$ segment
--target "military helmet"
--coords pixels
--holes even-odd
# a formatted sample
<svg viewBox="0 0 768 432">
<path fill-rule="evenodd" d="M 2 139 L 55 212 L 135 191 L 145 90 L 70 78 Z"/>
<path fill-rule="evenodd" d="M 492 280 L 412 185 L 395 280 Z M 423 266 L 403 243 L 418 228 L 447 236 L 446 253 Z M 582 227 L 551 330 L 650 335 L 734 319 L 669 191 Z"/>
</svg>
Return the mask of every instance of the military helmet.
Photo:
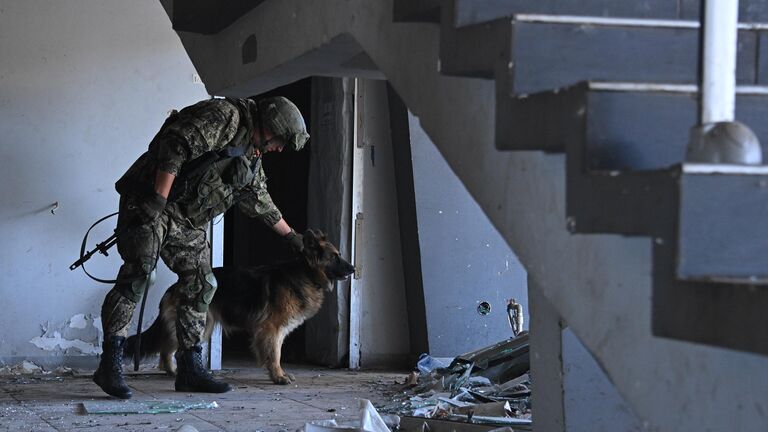
<svg viewBox="0 0 768 432">
<path fill-rule="evenodd" d="M 309 138 L 304 119 L 301 113 L 294 103 L 284 97 L 270 97 L 262 100 L 258 103 L 258 108 L 262 117 L 263 126 L 268 128 L 276 136 L 280 136 L 283 140 L 285 146 L 295 151 L 301 150 Z"/>
</svg>

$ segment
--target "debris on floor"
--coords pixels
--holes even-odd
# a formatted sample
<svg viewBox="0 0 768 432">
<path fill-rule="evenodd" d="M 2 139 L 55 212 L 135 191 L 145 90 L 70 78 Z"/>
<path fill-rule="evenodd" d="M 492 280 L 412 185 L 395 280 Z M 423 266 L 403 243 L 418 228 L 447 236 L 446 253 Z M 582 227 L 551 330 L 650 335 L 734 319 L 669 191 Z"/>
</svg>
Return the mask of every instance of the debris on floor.
<svg viewBox="0 0 768 432">
<path fill-rule="evenodd" d="M 66 366 L 61 366 L 51 371 L 47 371 L 35 363 L 27 360 L 21 362 L 13 365 L 6 365 L 0 368 L 0 376 L 9 375 L 46 375 L 67 376 L 72 376 L 76 371 Z"/>
<path fill-rule="evenodd" d="M 426 419 L 447 420 L 501 427 L 507 426 L 517 430 L 531 430 L 530 378 L 528 374 L 530 366 L 528 332 L 523 332 L 518 336 L 501 342 L 457 357 L 447 366 L 439 360 L 423 353 L 416 366 L 418 372 L 413 372 L 405 381 L 406 390 L 394 397 L 393 403 L 381 408 L 381 412 Z M 409 424 L 413 424 L 413 419 L 409 419 Z"/>
<path fill-rule="evenodd" d="M 399 428 L 400 418 L 395 415 L 389 415 L 381 416 L 368 399 L 359 399 L 359 415 L 357 419 L 344 421 L 337 421 L 336 419 L 315 421 L 308 423 L 302 428 L 302 432 L 337 432 L 342 430 L 346 431 L 375 432 L 388 432 Z"/>
<path fill-rule="evenodd" d="M 41 381 L 53 381 L 62 382 L 65 376 L 72 376 L 76 373 L 73 369 L 63 366 L 51 371 L 46 371 L 40 366 L 30 361 L 25 360 L 12 366 L 7 365 L 0 368 L 0 382 L 14 384 L 28 384 Z"/>
<path fill-rule="evenodd" d="M 12 366 L 3 366 L 0 370 L 0 375 L 26 375 L 38 373 L 42 373 L 43 369 L 38 365 L 33 362 L 27 361 L 29 360 L 25 360 L 20 363 L 16 364 Z"/>
<path fill-rule="evenodd" d="M 148 401 L 87 401 L 82 403 L 84 412 L 88 414 L 147 414 L 178 413 L 196 409 L 214 409 L 219 407 L 216 401 L 209 402 L 203 401 L 154 400 Z"/>
<path fill-rule="evenodd" d="M 308 421 L 319 419 L 334 419 L 340 423 L 359 418 L 358 399 L 368 399 L 377 407 L 388 402 L 392 394 L 401 391 L 402 385 L 394 385 L 395 381 L 403 382 L 404 371 L 354 371 L 313 367 L 305 365 L 284 365 L 297 377 L 297 383 L 290 386 L 275 386 L 261 367 L 255 367 L 250 357 L 226 361 L 226 380 L 235 386 L 236 390 L 216 396 L 174 392 L 174 379 L 161 372 L 151 373 L 128 374 L 125 379 L 134 392 L 134 400 L 147 400 L 216 401 L 219 406 L 214 409 L 201 409 L 178 413 L 100 415 L 86 414 L 82 403 L 87 401 L 120 402 L 107 396 L 92 380 L 92 370 L 76 370 L 74 374 L 63 376 L 63 382 L 35 379 L 52 377 L 45 374 L 0 376 L 0 431 L 16 432 L 45 431 L 126 431 L 179 432 L 238 431 L 293 432 L 305 426 Z M 30 383 L 23 384 L 15 382 L 15 378 L 26 378 Z M 390 422 L 389 416 L 381 415 L 385 423 Z"/>
</svg>

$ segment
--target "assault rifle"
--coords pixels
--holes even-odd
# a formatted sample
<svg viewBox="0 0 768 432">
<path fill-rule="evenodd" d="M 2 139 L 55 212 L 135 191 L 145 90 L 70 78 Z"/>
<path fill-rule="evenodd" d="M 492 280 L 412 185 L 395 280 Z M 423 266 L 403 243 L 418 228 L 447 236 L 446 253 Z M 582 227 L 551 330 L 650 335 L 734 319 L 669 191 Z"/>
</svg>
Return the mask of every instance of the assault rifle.
<svg viewBox="0 0 768 432">
<path fill-rule="evenodd" d="M 81 257 L 70 266 L 70 270 L 74 270 L 82 265 L 92 257 L 95 253 L 99 252 L 105 256 L 109 256 L 108 250 L 116 244 L 117 240 L 117 230 L 112 235 L 105 240 L 97 244 L 95 248 L 81 255 Z"/>
</svg>

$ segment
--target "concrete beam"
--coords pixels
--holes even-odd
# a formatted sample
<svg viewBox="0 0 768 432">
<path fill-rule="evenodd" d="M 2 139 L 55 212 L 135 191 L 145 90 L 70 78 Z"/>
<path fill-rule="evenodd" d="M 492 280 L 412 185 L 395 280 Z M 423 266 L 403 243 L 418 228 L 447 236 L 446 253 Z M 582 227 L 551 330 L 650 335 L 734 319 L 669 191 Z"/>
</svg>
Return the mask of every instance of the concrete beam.
<svg viewBox="0 0 768 432">
<path fill-rule="evenodd" d="M 542 289 L 533 279 L 529 277 L 528 284 L 528 299 L 530 307 L 529 313 L 531 317 L 530 332 L 530 353 L 532 390 L 531 394 L 533 414 L 534 431 L 559 432 L 565 432 L 563 372 L 562 332 L 561 319 L 556 309 L 543 294 Z"/>
</svg>

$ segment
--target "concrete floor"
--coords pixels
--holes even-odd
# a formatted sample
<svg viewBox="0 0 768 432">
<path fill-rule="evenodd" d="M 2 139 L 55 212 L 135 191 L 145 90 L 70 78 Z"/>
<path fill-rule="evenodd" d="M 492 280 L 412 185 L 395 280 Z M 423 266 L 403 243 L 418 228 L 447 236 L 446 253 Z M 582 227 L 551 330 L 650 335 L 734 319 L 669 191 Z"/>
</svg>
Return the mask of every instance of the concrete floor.
<svg viewBox="0 0 768 432">
<path fill-rule="evenodd" d="M 264 370 L 249 365 L 241 367 L 234 366 L 215 374 L 236 386 L 234 391 L 219 395 L 178 393 L 173 390 L 173 378 L 154 371 L 128 375 L 127 382 L 134 392 L 133 400 L 170 399 L 188 401 L 216 401 L 220 407 L 212 410 L 195 410 L 184 413 L 168 414 L 91 415 L 82 413 L 82 403 L 88 401 L 117 401 L 103 394 L 86 373 L 57 377 L 53 375 L 15 376 L 0 376 L 0 431 L 175 431 L 183 425 L 191 425 L 201 432 L 208 431 L 295 431 L 309 421 L 321 419 L 351 419 L 356 417 L 358 398 L 370 399 L 376 406 L 385 403 L 393 393 L 400 389 L 395 380 L 402 382 L 406 372 L 351 371 L 287 365 L 286 370 L 296 376 L 297 382 L 286 387 L 272 384 Z"/>
</svg>

